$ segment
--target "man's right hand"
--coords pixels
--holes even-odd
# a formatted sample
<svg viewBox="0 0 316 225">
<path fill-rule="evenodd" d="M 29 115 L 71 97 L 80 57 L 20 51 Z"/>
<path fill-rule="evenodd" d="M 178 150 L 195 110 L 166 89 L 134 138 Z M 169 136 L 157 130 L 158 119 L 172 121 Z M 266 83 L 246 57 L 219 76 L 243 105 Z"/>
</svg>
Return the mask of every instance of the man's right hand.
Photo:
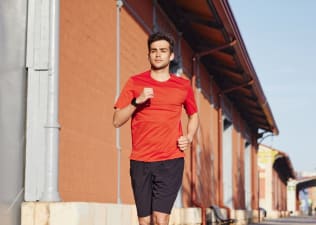
<svg viewBox="0 0 316 225">
<path fill-rule="evenodd" d="M 154 97 L 154 95 L 153 88 L 145 87 L 141 93 L 136 99 L 136 103 L 139 104 L 141 104 L 145 102 L 149 99 Z"/>
</svg>

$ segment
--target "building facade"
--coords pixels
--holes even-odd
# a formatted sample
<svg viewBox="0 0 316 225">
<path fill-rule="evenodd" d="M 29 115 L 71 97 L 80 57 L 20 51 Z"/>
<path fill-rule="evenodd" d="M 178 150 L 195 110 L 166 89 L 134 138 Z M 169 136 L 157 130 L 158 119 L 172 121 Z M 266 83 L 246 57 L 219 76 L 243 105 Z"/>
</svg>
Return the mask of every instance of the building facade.
<svg viewBox="0 0 316 225">
<path fill-rule="evenodd" d="M 267 133 L 279 133 L 276 124 L 238 29 L 228 2 L 216 0 L 183 1 L 145 0 L 108 1 L 94 0 L 88 2 L 71 0 L 49 1 L 32 0 L 27 3 L 25 68 L 27 80 L 20 79 L 26 85 L 25 118 L 20 114 L 21 124 L 26 124 L 25 140 L 25 162 L 19 162 L 20 167 L 25 168 L 25 181 L 23 186 L 22 224 L 36 224 L 33 214 L 58 225 L 71 221 L 97 220 L 105 215 L 109 222 L 103 221 L 98 224 L 126 224 L 135 219 L 129 175 L 129 157 L 131 145 L 129 125 L 116 130 L 112 125 L 113 105 L 123 84 L 132 75 L 148 69 L 146 41 L 150 33 L 160 30 L 172 34 L 176 42 L 176 59 L 172 66 L 172 73 L 191 80 L 199 110 L 201 124 L 191 150 L 186 152 L 183 184 L 175 205 L 179 209 L 187 209 L 178 215 L 189 214 L 200 223 L 205 224 L 210 205 L 218 205 L 230 217 L 238 217 L 239 224 L 245 224 L 251 219 L 258 217 L 259 201 L 259 189 L 257 160 L 258 138 Z M 183 127 L 188 119 L 183 115 Z M 15 221 L 4 225 L 16 225 Z"/>
</svg>

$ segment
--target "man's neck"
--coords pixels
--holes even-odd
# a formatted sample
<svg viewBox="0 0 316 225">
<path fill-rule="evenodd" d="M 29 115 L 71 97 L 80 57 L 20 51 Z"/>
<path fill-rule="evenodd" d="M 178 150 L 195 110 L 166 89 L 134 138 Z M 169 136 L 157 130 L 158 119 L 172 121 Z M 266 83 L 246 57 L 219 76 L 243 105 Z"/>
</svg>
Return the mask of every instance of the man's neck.
<svg viewBox="0 0 316 225">
<path fill-rule="evenodd" d="M 166 81 L 170 78 L 169 67 L 168 69 L 164 69 L 158 70 L 151 69 L 151 76 L 153 79 L 161 82 Z"/>
</svg>

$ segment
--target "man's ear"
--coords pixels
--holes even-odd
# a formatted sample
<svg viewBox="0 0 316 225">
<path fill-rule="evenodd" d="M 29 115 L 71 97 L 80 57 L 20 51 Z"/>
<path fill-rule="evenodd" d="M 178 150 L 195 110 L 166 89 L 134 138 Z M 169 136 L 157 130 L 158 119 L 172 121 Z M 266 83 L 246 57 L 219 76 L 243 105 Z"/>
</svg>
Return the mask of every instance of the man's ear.
<svg viewBox="0 0 316 225">
<path fill-rule="evenodd" d="M 172 52 L 169 59 L 170 59 L 170 61 L 174 60 L 174 58 L 175 56 L 173 52 Z"/>
</svg>

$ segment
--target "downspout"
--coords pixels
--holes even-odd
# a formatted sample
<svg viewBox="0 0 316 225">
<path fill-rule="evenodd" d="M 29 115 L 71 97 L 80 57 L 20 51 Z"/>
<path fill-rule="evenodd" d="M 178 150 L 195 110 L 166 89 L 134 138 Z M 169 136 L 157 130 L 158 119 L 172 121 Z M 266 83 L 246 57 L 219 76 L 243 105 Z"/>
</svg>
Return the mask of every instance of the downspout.
<svg viewBox="0 0 316 225">
<path fill-rule="evenodd" d="M 117 100 L 119 96 L 120 92 L 120 12 L 123 5 L 123 1 L 121 0 L 117 0 L 116 3 L 117 10 L 116 17 L 117 17 L 116 22 L 116 97 L 115 99 Z M 121 184 L 120 180 L 121 168 L 121 155 L 120 134 L 120 128 L 116 128 L 116 139 L 117 159 L 117 203 L 120 204 L 121 202 Z"/>
<path fill-rule="evenodd" d="M 178 67 L 176 72 L 176 76 L 180 76 L 179 77 L 183 74 L 184 71 L 183 70 L 182 55 L 181 50 L 182 34 L 181 32 L 176 33 L 178 34 L 177 50 L 177 57 Z"/>
<path fill-rule="evenodd" d="M 201 208 L 201 214 L 202 224 L 200 225 L 206 225 L 206 208 L 208 207 L 203 206 L 201 203 L 197 202 L 196 195 L 196 175 L 195 177 L 196 171 L 196 148 L 191 146 L 190 156 L 191 158 L 191 200 L 193 205 L 197 207 Z M 197 65 L 199 62 L 199 57 L 195 55 L 192 59 L 193 70 L 192 83 L 192 87 L 195 94 L 196 90 L 196 84 L 200 82 L 196 80 L 199 79 L 200 74 L 199 73 L 199 65 Z"/>
<path fill-rule="evenodd" d="M 153 0 L 153 32 L 157 32 L 159 31 L 159 27 L 157 21 L 157 0 Z"/>
<path fill-rule="evenodd" d="M 256 172 L 257 176 L 257 204 L 258 205 L 253 204 L 254 206 L 253 208 L 254 210 L 257 205 L 258 214 L 258 221 L 260 224 L 260 172 L 258 164 L 258 157 L 259 145 L 257 141 L 257 137 L 254 137 L 253 135 L 252 140 L 254 144 L 254 147 L 256 151 L 256 162 L 255 160 L 256 166 L 256 171 L 253 172 Z"/>
<path fill-rule="evenodd" d="M 58 186 L 58 172 L 59 150 L 59 136 L 60 126 L 58 121 L 59 101 L 59 19 L 60 13 L 59 0 L 50 0 L 50 23 L 49 38 L 50 38 L 49 53 L 48 85 L 47 113 L 47 120 L 45 125 L 46 143 L 46 154 L 45 159 L 46 163 L 45 168 L 45 178 L 43 194 L 42 193 L 41 201 L 49 201 L 47 202 L 59 201 L 61 200 L 59 195 Z"/>
<path fill-rule="evenodd" d="M 223 170 L 222 165 L 221 161 L 222 163 L 223 142 L 222 144 L 223 136 L 222 138 L 223 130 L 222 111 L 222 102 L 221 104 L 222 99 L 222 95 L 220 91 L 219 92 L 217 95 L 218 107 L 218 136 L 218 166 L 219 164 L 218 171 L 218 175 L 219 181 L 218 185 L 219 195 L 219 205 L 221 206 L 225 205 L 223 203 L 223 176 L 222 172 Z"/>
</svg>

